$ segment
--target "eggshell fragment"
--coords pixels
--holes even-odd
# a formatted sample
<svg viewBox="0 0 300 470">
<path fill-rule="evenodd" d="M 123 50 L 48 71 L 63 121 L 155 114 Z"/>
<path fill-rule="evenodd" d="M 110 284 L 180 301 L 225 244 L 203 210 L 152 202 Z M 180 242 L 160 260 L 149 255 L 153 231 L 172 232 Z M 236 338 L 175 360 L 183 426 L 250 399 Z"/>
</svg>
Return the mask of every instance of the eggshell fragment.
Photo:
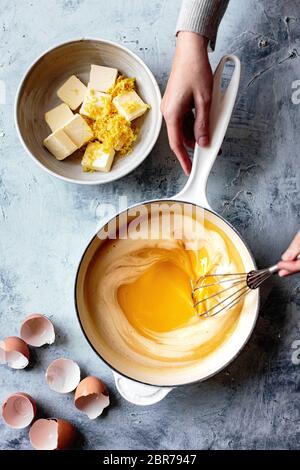
<svg viewBox="0 0 300 470">
<path fill-rule="evenodd" d="M 20 392 L 12 394 L 6 398 L 2 405 L 2 416 L 6 424 L 12 428 L 16 429 L 20 429 L 24 428 L 30 424 L 34 418 L 36 414 L 36 404 L 32 397 L 26 393 Z"/>
<path fill-rule="evenodd" d="M 77 363 L 69 359 L 61 358 L 53 361 L 48 367 L 46 373 L 46 379 L 48 384 L 51 389 L 57 392 L 62 393 L 68 393 L 72 391 L 76 388 L 80 381 L 80 371 L 79 367 Z"/>
<path fill-rule="evenodd" d="M 75 427 L 68 422 L 60 419 L 53 419 L 50 418 L 46 419 L 40 419 L 34 422 L 29 432 L 29 436 L 32 447 L 37 450 L 54 450 L 65 449 L 69 448 L 72 444 L 74 440 L 76 435 L 76 431 Z"/>
<path fill-rule="evenodd" d="M 21 338 L 17 337 L 8 337 L 1 341 L 0 342 L 0 364 L 6 364 L 10 367 L 14 369 L 23 369 L 28 365 L 29 361 L 30 353 L 29 349 L 27 345 Z"/>
<path fill-rule="evenodd" d="M 90 419 L 94 419 L 101 415 L 104 409 L 108 406 L 110 402 L 108 393 L 107 389 L 105 385 L 102 381 L 97 378 L 93 376 L 88 376 L 80 382 L 76 390 L 75 395 L 74 403 L 77 408 L 86 414 Z"/>
<path fill-rule="evenodd" d="M 55 339 L 55 334 L 53 325 L 49 319 L 43 315 L 39 314 L 33 314 L 26 317 L 21 326 L 20 333 L 21 338 L 28 344 L 32 346 L 38 347 L 42 346 L 46 344 L 52 344 Z"/>
</svg>

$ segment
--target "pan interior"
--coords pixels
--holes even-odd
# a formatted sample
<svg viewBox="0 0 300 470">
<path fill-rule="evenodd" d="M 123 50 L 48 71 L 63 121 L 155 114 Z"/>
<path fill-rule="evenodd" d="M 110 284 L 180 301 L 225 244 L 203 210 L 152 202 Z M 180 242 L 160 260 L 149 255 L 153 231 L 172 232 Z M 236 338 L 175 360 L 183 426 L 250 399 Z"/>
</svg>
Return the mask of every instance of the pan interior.
<svg viewBox="0 0 300 470">
<path fill-rule="evenodd" d="M 79 268 L 76 286 L 76 300 L 79 318 L 84 331 L 90 343 L 96 351 L 109 365 L 122 374 L 136 380 L 154 385 L 177 385 L 205 379 L 221 369 L 233 359 L 246 342 L 254 326 L 257 317 L 258 295 L 256 291 L 250 292 L 243 301 L 229 311 L 208 319 L 197 317 L 193 308 L 189 310 L 182 301 L 185 289 L 189 289 L 186 278 L 179 273 L 178 268 L 199 253 L 201 263 L 205 257 L 202 244 L 205 237 L 225 247 L 236 272 L 246 272 L 255 268 L 252 257 L 244 243 L 235 230 L 216 214 L 191 204 L 172 201 L 156 201 L 134 207 L 134 212 L 124 212 L 111 221 L 95 236 L 85 252 Z M 132 233 L 125 233 L 124 227 L 136 226 L 136 221 L 159 218 L 165 210 L 174 215 L 191 214 L 200 240 L 200 245 L 182 245 L 181 250 L 174 250 L 173 241 L 160 232 L 156 239 L 151 232 L 151 245 L 141 237 L 141 232 L 132 239 Z M 183 231 L 176 242 L 182 243 L 182 237 L 186 243 L 187 235 Z M 151 287 L 149 294 L 143 289 L 147 282 Z M 151 268 L 143 269 L 147 262 Z M 115 229 L 116 240 L 111 234 Z M 166 266 L 164 257 L 167 252 L 167 257 Z M 172 303 L 169 310 L 170 294 Z M 174 256 L 169 258 L 169 252 Z"/>
</svg>

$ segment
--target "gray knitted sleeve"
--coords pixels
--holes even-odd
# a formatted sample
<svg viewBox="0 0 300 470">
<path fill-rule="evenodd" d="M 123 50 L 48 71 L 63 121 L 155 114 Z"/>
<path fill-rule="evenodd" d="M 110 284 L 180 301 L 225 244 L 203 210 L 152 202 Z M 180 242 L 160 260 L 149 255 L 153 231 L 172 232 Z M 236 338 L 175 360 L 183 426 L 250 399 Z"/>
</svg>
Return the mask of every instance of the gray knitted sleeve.
<svg viewBox="0 0 300 470">
<path fill-rule="evenodd" d="M 218 28 L 229 2 L 229 0 L 183 0 L 180 11 L 177 24 L 176 33 L 180 31 L 191 31 L 202 35 L 208 38 L 211 50 L 214 50 Z"/>
</svg>

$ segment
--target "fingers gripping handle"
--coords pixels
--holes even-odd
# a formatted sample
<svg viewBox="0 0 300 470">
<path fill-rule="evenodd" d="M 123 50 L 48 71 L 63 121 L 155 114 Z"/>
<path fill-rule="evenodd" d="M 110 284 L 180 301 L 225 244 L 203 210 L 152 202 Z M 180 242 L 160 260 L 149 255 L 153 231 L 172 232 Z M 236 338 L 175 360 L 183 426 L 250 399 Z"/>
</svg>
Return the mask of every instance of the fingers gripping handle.
<svg viewBox="0 0 300 470">
<path fill-rule="evenodd" d="M 269 271 L 273 274 L 278 272 L 279 270 L 280 272 L 280 269 L 278 265 L 278 264 L 275 265 L 269 268 Z M 292 261 L 300 260 L 300 252 L 296 257 L 295 259 L 291 260 Z"/>
<path fill-rule="evenodd" d="M 221 60 L 215 71 L 214 76 L 209 126 L 210 132 L 210 141 L 208 146 L 201 148 L 196 143 L 191 174 L 184 188 L 175 198 L 196 203 L 209 209 L 209 206 L 206 195 L 206 188 L 208 176 L 216 158 L 227 130 L 235 102 L 239 85 L 241 65 L 239 59 L 233 55 L 226 55 Z M 222 94 L 221 82 L 224 66 L 227 61 L 234 63 L 234 70 L 229 84 L 225 92 Z"/>
</svg>

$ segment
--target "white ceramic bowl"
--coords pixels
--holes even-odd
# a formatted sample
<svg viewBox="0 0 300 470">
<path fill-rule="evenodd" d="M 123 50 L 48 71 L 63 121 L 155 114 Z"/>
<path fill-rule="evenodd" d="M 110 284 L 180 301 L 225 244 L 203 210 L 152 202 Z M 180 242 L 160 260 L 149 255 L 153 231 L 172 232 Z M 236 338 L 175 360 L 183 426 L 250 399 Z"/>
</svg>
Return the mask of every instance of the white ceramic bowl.
<svg viewBox="0 0 300 470">
<path fill-rule="evenodd" d="M 49 50 L 34 62 L 22 80 L 17 94 L 15 108 L 15 118 L 16 126 L 20 139 L 29 155 L 44 169 L 53 175 L 67 181 L 82 184 L 100 184 L 110 182 L 124 176 L 133 170 L 147 157 L 157 140 L 160 131 L 162 120 L 160 109 L 161 94 L 155 78 L 149 69 L 139 57 L 124 47 L 110 41 L 93 39 L 81 39 L 67 42 Z M 144 101 L 151 105 L 151 109 L 139 119 L 140 132 L 132 152 L 123 158 L 117 158 L 113 165 L 112 170 L 108 173 L 83 173 L 79 157 L 75 154 L 62 161 L 56 160 L 43 145 L 43 140 L 51 132 L 44 120 L 44 113 L 61 102 L 55 93 L 59 87 L 70 75 L 74 74 L 87 84 L 91 64 L 96 64 L 115 67 L 126 76 L 135 77 L 138 91 Z"/>
</svg>

